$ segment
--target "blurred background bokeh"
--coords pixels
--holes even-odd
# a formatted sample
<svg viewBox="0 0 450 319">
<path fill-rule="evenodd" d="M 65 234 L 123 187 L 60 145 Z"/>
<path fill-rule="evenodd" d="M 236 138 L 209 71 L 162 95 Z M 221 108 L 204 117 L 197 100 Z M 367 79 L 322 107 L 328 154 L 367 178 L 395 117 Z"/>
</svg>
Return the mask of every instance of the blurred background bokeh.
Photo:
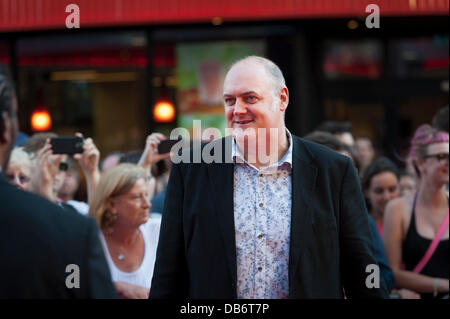
<svg viewBox="0 0 450 319">
<path fill-rule="evenodd" d="M 368 136 L 375 144 L 376 148 L 391 158 L 403 153 L 414 130 L 420 123 L 429 122 L 438 109 L 448 104 L 449 66 L 448 0 L 245 0 L 147 0 L 0 0 L 0 62 L 9 64 L 16 79 L 20 106 L 20 126 L 22 133 L 31 134 L 40 126 L 32 125 L 32 116 L 42 112 L 51 116 L 51 125 L 43 125 L 41 129 L 53 131 L 61 135 L 72 135 L 76 130 L 92 137 L 104 155 L 117 150 L 125 151 L 142 148 L 149 133 L 157 131 L 167 134 L 177 126 L 192 129 L 192 119 L 202 119 L 202 128 L 211 127 L 225 128 L 221 97 L 221 85 L 227 66 L 237 59 L 253 54 L 262 55 L 276 62 L 284 72 L 290 92 L 290 102 L 286 118 L 288 128 L 296 135 L 303 136 L 326 120 L 351 121 L 354 136 Z M 367 28 L 365 7 L 370 3 L 378 4 L 381 13 L 380 28 Z M 80 29 L 66 29 L 66 5 L 76 3 L 80 10 Z"/>
</svg>

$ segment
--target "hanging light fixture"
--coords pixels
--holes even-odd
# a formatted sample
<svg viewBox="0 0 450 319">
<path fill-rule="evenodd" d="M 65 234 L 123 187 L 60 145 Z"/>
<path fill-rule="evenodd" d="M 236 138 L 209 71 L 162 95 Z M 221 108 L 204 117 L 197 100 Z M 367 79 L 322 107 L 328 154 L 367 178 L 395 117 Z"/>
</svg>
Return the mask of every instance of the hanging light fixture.
<svg viewBox="0 0 450 319">
<path fill-rule="evenodd" d="M 168 97 L 167 87 L 164 82 L 160 89 L 160 93 L 157 101 L 153 109 L 153 118 L 155 122 L 164 123 L 173 122 L 175 119 L 175 108 L 173 104 Z"/>
<path fill-rule="evenodd" d="M 175 109 L 172 103 L 168 101 L 158 101 L 155 106 L 154 108 L 153 115 L 155 121 L 158 122 L 172 122 L 175 118 Z"/>
<path fill-rule="evenodd" d="M 35 107 L 31 116 L 31 127 L 34 132 L 38 132 L 47 131 L 52 128 L 52 120 L 49 112 L 44 102 L 43 95 L 43 90 L 39 88 L 37 99 L 37 103 Z"/>
</svg>

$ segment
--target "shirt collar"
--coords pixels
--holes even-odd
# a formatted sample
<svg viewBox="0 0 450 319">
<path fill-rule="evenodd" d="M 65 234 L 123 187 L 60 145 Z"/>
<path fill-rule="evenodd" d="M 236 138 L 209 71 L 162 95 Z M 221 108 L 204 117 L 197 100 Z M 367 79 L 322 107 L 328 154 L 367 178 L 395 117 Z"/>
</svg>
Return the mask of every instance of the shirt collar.
<svg viewBox="0 0 450 319">
<path fill-rule="evenodd" d="M 291 170 L 292 166 L 293 142 L 292 135 L 289 130 L 285 128 L 288 141 L 289 145 L 288 149 L 283 156 L 278 162 L 266 167 L 261 168 L 260 170 L 269 170 L 281 168 L 285 167 Z M 259 170 L 255 166 L 247 162 L 239 151 L 234 138 L 232 138 L 232 160 L 234 164 L 238 163 L 245 164 L 257 170 Z"/>
</svg>

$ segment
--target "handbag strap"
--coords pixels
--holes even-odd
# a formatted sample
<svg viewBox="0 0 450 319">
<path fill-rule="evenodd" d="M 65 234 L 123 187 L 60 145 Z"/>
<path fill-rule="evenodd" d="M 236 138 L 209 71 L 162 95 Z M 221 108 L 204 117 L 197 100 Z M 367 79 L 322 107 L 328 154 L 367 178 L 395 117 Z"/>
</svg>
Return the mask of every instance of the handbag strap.
<svg viewBox="0 0 450 319">
<path fill-rule="evenodd" d="M 440 240 L 444 234 L 446 230 L 449 225 L 449 212 L 447 212 L 447 214 L 439 229 L 434 238 L 423 257 L 422 258 L 413 270 L 414 273 L 420 273 L 430 260 L 436 249 L 439 244 Z"/>
</svg>

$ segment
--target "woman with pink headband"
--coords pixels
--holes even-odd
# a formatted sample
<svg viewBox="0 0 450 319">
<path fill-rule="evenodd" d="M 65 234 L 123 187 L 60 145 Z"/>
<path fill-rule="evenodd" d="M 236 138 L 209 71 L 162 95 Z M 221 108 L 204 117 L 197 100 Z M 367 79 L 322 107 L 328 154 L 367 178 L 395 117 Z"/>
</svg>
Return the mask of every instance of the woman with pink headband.
<svg viewBox="0 0 450 319">
<path fill-rule="evenodd" d="M 418 193 L 393 200 L 386 206 L 383 240 L 390 265 L 393 271 L 396 282 L 396 288 L 406 288 L 420 293 L 422 298 L 441 298 L 448 295 L 449 289 L 449 201 L 446 186 L 449 182 L 449 133 L 439 131 L 428 125 L 422 125 L 417 129 L 411 142 L 410 154 L 419 183 Z"/>
</svg>

